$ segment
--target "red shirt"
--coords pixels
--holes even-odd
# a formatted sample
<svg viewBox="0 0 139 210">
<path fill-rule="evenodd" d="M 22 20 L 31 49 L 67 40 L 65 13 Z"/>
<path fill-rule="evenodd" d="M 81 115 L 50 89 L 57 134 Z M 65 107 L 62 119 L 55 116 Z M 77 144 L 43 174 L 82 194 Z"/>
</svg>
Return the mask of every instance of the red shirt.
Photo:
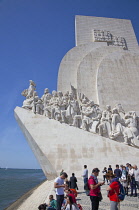
<svg viewBox="0 0 139 210">
<path fill-rule="evenodd" d="M 111 188 L 113 189 L 109 191 L 109 197 L 110 201 L 120 202 L 119 201 L 119 200 L 118 196 L 120 191 L 120 187 L 118 183 L 118 182 L 115 181 L 110 184 L 110 188 Z"/>
<path fill-rule="evenodd" d="M 100 187 L 99 186 L 95 189 L 91 189 L 90 185 L 96 185 L 96 183 L 93 177 L 91 176 L 88 181 L 89 186 L 90 190 L 89 195 L 92 196 L 98 196 L 98 194 L 100 191 Z"/>
</svg>

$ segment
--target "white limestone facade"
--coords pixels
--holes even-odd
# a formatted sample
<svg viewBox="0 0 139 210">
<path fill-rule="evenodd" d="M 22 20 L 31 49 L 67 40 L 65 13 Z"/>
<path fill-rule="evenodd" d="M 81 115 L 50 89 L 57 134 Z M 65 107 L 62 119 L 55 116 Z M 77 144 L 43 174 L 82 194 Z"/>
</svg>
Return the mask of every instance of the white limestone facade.
<svg viewBox="0 0 139 210">
<path fill-rule="evenodd" d="M 109 139 L 74 127 L 67 124 L 62 124 L 55 120 L 49 119 L 44 116 L 32 113 L 32 112 L 22 108 L 16 106 L 15 111 L 15 117 L 30 146 L 32 150 L 39 162 L 46 177 L 51 180 L 58 175 L 63 168 L 67 172 L 69 176 L 74 171 L 77 177 L 81 177 L 83 168 L 83 165 L 88 164 L 89 173 L 91 173 L 92 169 L 96 167 L 102 169 L 110 164 L 114 167 L 116 163 L 127 164 L 125 163 L 129 162 L 133 164 L 138 164 L 139 150 L 138 148 L 132 147 L 124 144 L 120 142 Z"/>
<path fill-rule="evenodd" d="M 130 20 L 96 17 L 80 16 L 76 16 L 75 24 L 76 38 L 76 46 L 67 53 L 62 60 L 59 68 L 58 81 L 58 90 L 64 92 L 68 90 L 70 91 L 70 85 L 72 84 L 77 90 L 78 94 L 83 93 L 91 100 L 98 104 L 103 109 L 108 104 L 113 106 L 117 103 L 122 103 L 125 111 L 130 110 L 134 110 L 139 112 L 138 103 L 139 105 L 139 91 L 138 93 L 139 85 L 139 49 L 135 34 Z"/>
<path fill-rule="evenodd" d="M 81 44 L 86 44 L 90 42 L 94 42 L 93 37 L 93 30 L 100 30 L 109 31 L 112 35 L 117 37 L 121 37 L 125 38 L 128 48 L 128 50 L 134 50 L 138 49 L 138 44 L 132 25 L 131 21 L 126 19 L 107 18 L 101 17 L 87 16 L 83 16 L 77 15 L 75 19 L 75 30 L 76 42 L 76 46 L 83 45 Z"/>
</svg>

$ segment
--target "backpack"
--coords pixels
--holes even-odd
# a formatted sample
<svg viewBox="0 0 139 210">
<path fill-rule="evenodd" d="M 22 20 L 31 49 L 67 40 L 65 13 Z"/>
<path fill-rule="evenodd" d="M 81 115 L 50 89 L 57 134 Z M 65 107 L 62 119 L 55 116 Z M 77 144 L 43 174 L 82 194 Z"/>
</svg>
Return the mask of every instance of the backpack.
<svg viewBox="0 0 139 210">
<path fill-rule="evenodd" d="M 84 184 L 84 190 L 86 191 L 90 190 L 89 187 L 88 182 Z"/>
<path fill-rule="evenodd" d="M 89 196 L 90 190 L 90 188 L 88 182 L 84 184 L 84 190 L 86 191 L 86 195 Z M 94 179 L 92 178 L 94 177 L 90 178 L 89 179 Z M 90 180 L 88 180 L 88 181 L 89 181 Z"/>
<path fill-rule="evenodd" d="M 74 189 L 70 189 L 70 191 L 75 195 L 73 196 L 77 197 L 77 193 L 78 194 L 76 190 Z"/>
<path fill-rule="evenodd" d="M 123 185 L 119 182 L 120 192 L 120 194 L 118 196 L 119 200 L 122 201 L 123 201 L 125 197 L 125 193 Z"/>
</svg>

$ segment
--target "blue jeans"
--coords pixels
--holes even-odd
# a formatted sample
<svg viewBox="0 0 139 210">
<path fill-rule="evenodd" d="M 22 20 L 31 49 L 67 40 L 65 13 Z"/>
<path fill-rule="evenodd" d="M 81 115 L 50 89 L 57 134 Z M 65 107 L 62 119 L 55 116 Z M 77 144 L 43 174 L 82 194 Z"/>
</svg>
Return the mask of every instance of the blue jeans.
<svg viewBox="0 0 139 210">
<path fill-rule="evenodd" d="M 131 195 L 133 195 L 133 191 L 135 191 L 135 195 L 137 195 L 136 183 L 134 177 L 131 179 L 130 185 L 131 189 Z"/>
<path fill-rule="evenodd" d="M 110 210 L 118 210 L 118 202 L 112 201 L 110 201 Z"/>
<path fill-rule="evenodd" d="M 84 183 L 85 185 L 88 181 L 88 178 L 84 178 Z"/>
<path fill-rule="evenodd" d="M 84 178 L 84 183 L 85 185 L 88 181 L 88 178 Z M 87 192 L 85 190 L 86 194 L 87 196 Z"/>
</svg>

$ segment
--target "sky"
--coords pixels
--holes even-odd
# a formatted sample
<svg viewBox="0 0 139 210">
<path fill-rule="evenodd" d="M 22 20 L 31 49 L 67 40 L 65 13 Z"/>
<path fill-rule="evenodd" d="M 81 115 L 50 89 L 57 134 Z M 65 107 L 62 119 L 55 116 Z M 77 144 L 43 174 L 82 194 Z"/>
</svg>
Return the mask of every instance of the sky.
<svg viewBox="0 0 139 210">
<path fill-rule="evenodd" d="M 38 95 L 42 96 L 45 88 L 49 88 L 50 92 L 57 89 L 57 78 L 59 66 L 62 59 L 69 50 L 75 46 L 75 15 L 79 15 L 103 17 L 126 19 L 131 19 L 133 26 L 138 41 L 139 43 L 139 0 L 68 0 L 0 0 L 0 109 L 0 167 L 17 168 L 31 168 L 36 169 L 40 167 L 24 136 L 23 135 L 14 117 L 14 110 L 16 106 L 21 107 L 24 99 L 26 99 L 20 94 L 23 90 L 28 88 L 30 79 L 36 83 Z"/>
</svg>

